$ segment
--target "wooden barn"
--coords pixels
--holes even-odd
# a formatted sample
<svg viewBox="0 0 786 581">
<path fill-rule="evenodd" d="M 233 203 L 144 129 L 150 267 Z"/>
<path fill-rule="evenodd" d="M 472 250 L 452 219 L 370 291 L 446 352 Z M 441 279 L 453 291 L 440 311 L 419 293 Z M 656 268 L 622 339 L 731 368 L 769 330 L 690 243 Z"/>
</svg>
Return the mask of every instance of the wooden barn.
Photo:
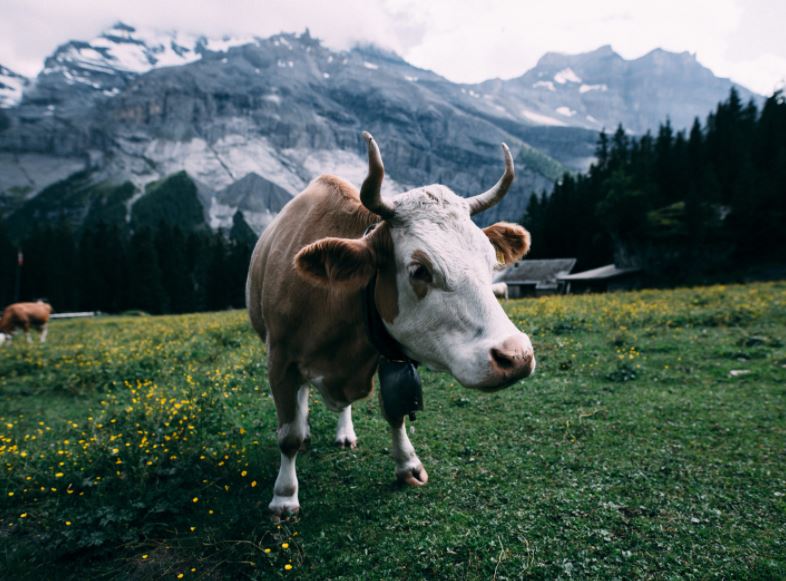
<svg viewBox="0 0 786 581">
<path fill-rule="evenodd" d="M 559 289 L 559 276 L 570 274 L 576 262 L 576 258 L 567 258 L 563 259 L 538 259 L 518 261 L 498 274 L 493 281 L 499 283 L 503 282 L 507 284 L 509 297 L 514 298 L 557 293 Z"/>
<path fill-rule="evenodd" d="M 572 274 L 566 273 L 558 277 L 560 291 L 565 294 L 571 293 L 604 292 L 619 290 L 626 290 L 639 287 L 640 281 L 640 269 L 634 268 L 621 268 L 611 264 L 589 270 Z"/>
</svg>

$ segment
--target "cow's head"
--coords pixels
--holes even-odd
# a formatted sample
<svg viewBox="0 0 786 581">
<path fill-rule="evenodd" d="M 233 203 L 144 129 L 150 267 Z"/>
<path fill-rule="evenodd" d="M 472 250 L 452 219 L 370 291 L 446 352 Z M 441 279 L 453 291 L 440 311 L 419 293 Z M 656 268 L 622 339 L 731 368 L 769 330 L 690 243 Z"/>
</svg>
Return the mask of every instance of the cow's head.
<svg viewBox="0 0 786 581">
<path fill-rule="evenodd" d="M 465 386 L 489 390 L 505 387 L 531 374 L 535 368 L 535 357 L 530 339 L 513 325 L 495 297 L 492 288 L 492 273 L 499 262 L 510 263 L 521 258 L 530 248 L 530 235 L 525 229 L 514 224 L 500 222 L 481 230 L 470 216 L 496 204 L 506 193 L 514 177 L 513 159 L 504 143 L 505 171 L 498 183 L 486 192 L 471 198 L 462 198 L 443 185 L 434 185 L 414 189 L 386 201 L 380 194 L 384 171 L 378 147 L 371 135 L 364 133 L 369 153 L 369 173 L 362 186 L 360 196 L 365 207 L 383 218 L 383 223 L 361 239 L 325 238 L 303 248 L 295 258 L 299 272 L 316 283 L 356 289 L 364 288 L 377 273 L 375 296 L 377 307 L 389 333 L 400 343 L 408 356 L 435 369 L 447 370 Z"/>
</svg>

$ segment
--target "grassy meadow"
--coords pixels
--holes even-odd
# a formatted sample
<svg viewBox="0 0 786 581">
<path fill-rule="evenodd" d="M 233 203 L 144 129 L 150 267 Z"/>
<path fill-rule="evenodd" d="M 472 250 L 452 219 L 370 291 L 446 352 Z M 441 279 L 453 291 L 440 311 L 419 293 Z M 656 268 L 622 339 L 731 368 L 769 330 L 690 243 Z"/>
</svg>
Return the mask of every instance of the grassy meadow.
<svg viewBox="0 0 786 581">
<path fill-rule="evenodd" d="M 504 391 L 488 395 L 464 389 L 449 376 L 423 371 L 425 411 L 419 414 L 411 438 L 431 480 L 422 490 L 396 486 L 388 431 L 374 396 L 353 406 L 359 449 L 344 451 L 333 446 L 336 418 L 311 390 L 311 450 L 297 457 L 302 515 L 275 525 L 266 512 L 278 466 L 274 407 L 267 384 L 264 350 L 241 311 L 167 317 L 116 317 L 52 322 L 47 345 L 28 345 L 19 339 L 0 353 L 0 579 L 259 579 L 293 577 L 312 579 L 727 578 L 786 579 L 786 282 L 506 301 L 511 318 L 532 337 L 538 359 L 536 376 Z"/>
</svg>

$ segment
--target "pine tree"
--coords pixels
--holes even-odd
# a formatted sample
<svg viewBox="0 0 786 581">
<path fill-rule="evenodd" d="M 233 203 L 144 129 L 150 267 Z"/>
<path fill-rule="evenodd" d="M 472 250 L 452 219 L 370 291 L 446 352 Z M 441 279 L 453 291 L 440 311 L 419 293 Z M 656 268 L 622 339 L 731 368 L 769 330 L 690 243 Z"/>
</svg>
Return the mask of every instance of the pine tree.
<svg viewBox="0 0 786 581">
<path fill-rule="evenodd" d="M 161 282 L 162 278 L 152 234 L 148 227 L 142 227 L 131 236 L 129 247 L 129 265 L 131 274 L 128 286 L 128 294 L 125 301 L 127 305 L 154 314 L 163 313 L 167 298 Z"/>
</svg>

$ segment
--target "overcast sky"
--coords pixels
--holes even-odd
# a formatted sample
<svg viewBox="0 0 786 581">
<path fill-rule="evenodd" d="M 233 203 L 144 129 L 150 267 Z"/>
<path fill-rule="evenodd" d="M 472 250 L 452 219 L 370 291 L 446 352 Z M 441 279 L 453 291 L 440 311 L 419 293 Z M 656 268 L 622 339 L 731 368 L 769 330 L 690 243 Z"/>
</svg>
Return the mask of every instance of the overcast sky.
<svg viewBox="0 0 786 581">
<path fill-rule="evenodd" d="M 494 77 L 510 78 L 524 73 L 547 51 L 577 53 L 609 44 L 625 58 L 635 58 L 655 48 L 696 53 L 699 60 L 719 75 L 728 77 L 765 95 L 786 82 L 786 0 L 662 0 L 646 2 L 623 0 L 193 0 L 0 0 L 0 63 L 23 74 L 34 75 L 41 67 L 44 59 L 59 44 L 71 39 L 90 39 L 119 19 L 135 26 L 174 29 L 211 36 L 246 34 L 266 36 L 282 31 L 300 32 L 306 27 L 330 47 L 347 48 L 357 41 L 370 41 L 394 50 L 414 65 L 431 69 L 453 81 L 474 82 Z"/>
</svg>

